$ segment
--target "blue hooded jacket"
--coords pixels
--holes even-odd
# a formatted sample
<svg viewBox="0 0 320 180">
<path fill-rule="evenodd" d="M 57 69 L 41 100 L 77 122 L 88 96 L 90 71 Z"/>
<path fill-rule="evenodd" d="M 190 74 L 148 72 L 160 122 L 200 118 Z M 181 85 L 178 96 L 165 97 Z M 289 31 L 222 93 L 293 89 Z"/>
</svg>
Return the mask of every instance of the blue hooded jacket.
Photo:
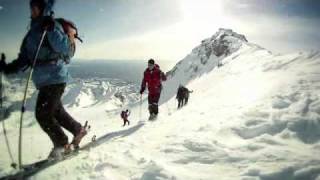
<svg viewBox="0 0 320 180">
<path fill-rule="evenodd" d="M 61 24 L 55 21 L 53 31 L 48 31 L 41 46 L 37 60 L 41 65 L 36 65 L 32 77 L 33 81 L 35 85 L 38 89 L 44 86 L 63 83 L 67 83 L 69 78 L 69 73 L 67 67 L 66 61 L 70 61 L 70 59 L 73 55 L 74 52 L 68 35 L 64 33 L 63 29 Z M 31 65 L 34 58 L 42 36 L 43 32 L 42 24 L 45 16 L 41 16 L 35 19 L 32 19 L 30 29 L 27 33 L 23 40 L 18 58 L 10 64 L 15 64 L 17 69 L 25 69 Z M 52 11 L 53 3 L 55 1 L 49 0 L 47 1 L 45 10 L 43 11 L 43 15 L 48 15 Z M 50 63 L 41 63 L 41 61 L 46 62 L 44 61 L 57 60 L 57 63 L 50 64 Z"/>
</svg>

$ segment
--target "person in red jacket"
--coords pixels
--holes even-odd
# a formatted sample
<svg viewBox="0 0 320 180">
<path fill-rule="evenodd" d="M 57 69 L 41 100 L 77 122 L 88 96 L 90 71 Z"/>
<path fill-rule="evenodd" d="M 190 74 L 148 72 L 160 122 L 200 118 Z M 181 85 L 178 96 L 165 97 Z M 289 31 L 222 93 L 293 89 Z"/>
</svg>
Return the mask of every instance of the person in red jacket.
<svg viewBox="0 0 320 180">
<path fill-rule="evenodd" d="M 152 59 L 148 60 L 148 67 L 144 72 L 143 80 L 141 85 L 140 94 L 144 94 L 143 93 L 147 85 L 149 93 L 148 96 L 149 111 L 150 115 L 149 120 L 152 120 L 156 118 L 158 114 L 158 104 L 160 97 L 162 86 L 161 82 L 166 80 L 166 76 L 165 75 L 160 69 L 159 65 L 155 64 L 155 60 Z"/>
</svg>

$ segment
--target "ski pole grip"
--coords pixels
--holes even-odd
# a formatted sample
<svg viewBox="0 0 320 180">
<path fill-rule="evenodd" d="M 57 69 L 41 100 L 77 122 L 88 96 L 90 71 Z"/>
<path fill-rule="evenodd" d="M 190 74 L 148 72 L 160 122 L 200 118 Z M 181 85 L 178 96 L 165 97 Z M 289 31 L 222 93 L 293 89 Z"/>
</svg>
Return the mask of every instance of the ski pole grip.
<svg viewBox="0 0 320 180">
<path fill-rule="evenodd" d="M 4 53 L 1 53 L 1 61 L 5 61 L 6 59 L 6 57 Z"/>
</svg>

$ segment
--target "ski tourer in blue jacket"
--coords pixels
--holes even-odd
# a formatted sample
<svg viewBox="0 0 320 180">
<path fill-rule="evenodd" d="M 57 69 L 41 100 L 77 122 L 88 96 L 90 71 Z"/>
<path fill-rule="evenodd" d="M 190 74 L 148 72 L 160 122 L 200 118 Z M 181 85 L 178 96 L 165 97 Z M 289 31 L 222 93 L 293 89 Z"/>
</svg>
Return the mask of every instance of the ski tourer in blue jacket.
<svg viewBox="0 0 320 180">
<path fill-rule="evenodd" d="M 70 152 L 70 145 L 78 146 L 83 136 L 87 134 L 86 126 L 82 126 L 67 113 L 62 104 L 61 99 L 67 83 L 69 76 L 67 65 L 74 53 L 75 49 L 75 38 L 77 33 L 75 28 L 71 26 L 65 29 L 60 23 L 48 15 L 51 13 L 54 0 L 30 0 L 31 16 L 31 25 L 29 30 L 23 40 L 18 58 L 7 65 L 3 59 L 0 63 L 0 69 L 7 74 L 16 72 L 20 70 L 25 70 L 33 64 L 36 52 L 40 43 L 41 47 L 39 53 L 34 69 L 32 78 L 35 85 L 39 91 L 37 99 L 35 114 L 37 120 L 41 128 L 47 133 L 53 144 L 53 149 L 48 157 L 60 159 L 65 153 Z M 68 142 L 68 137 L 64 132 L 62 127 L 72 133 L 74 137 L 71 143 Z M 45 31 L 47 31 L 42 44 L 40 42 Z"/>
<path fill-rule="evenodd" d="M 67 33 L 64 33 L 63 28 L 61 24 L 54 20 L 50 20 L 50 16 L 43 16 L 48 14 L 52 11 L 51 6 L 47 5 L 49 7 L 45 7 L 41 15 L 32 19 L 30 29 L 27 33 L 23 40 L 18 58 L 11 63 L 6 66 L 5 71 L 7 73 L 13 73 L 20 70 L 24 70 L 29 67 L 32 63 L 41 39 L 44 29 L 44 24 L 51 24 L 48 30 L 43 43 L 41 46 L 34 70 L 32 78 L 35 85 L 38 89 L 44 86 L 54 84 L 67 83 L 69 78 L 69 74 L 67 64 L 70 60 L 74 53 L 74 46 L 68 37 Z"/>
</svg>

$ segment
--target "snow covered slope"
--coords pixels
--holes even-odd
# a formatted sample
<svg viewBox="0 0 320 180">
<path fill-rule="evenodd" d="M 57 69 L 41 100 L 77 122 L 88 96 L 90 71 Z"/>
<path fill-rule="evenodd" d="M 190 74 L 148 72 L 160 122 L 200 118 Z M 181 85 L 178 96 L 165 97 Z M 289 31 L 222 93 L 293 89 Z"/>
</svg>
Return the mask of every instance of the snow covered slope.
<svg viewBox="0 0 320 180">
<path fill-rule="evenodd" d="M 31 179 L 92 179 L 139 180 L 169 179 L 180 180 L 210 180 L 214 179 L 225 180 L 320 180 L 320 172 L 320 101 L 320 52 L 304 52 L 285 55 L 276 55 L 256 45 L 247 42 L 245 37 L 229 30 L 222 29 L 211 38 L 205 40 L 184 59 L 178 63 L 170 73 L 170 79 L 164 85 L 160 114 L 157 121 L 147 122 L 147 105 L 145 101 L 142 105 L 142 116 L 139 104 L 131 106 L 132 114 L 129 118 L 131 125 L 124 128 L 118 114 L 106 113 L 104 106 L 97 106 L 82 108 L 77 107 L 69 108 L 72 114 L 82 122 L 90 119 L 92 130 L 83 143 L 89 142 L 93 134 L 97 135 L 100 145 L 87 151 L 82 152 L 77 157 L 52 167 L 36 175 Z M 24 162 L 30 162 L 44 158 L 50 150 L 50 142 L 36 125 L 25 128 L 25 145 Z M 181 83 L 193 90 L 188 105 L 177 111 L 174 96 L 177 86 Z M 9 162 L 3 144 L 0 148 L 0 175 L 12 173 L 7 166 Z M 16 131 L 12 126 L 9 135 L 12 139 L 16 138 Z M 26 146 L 31 143 L 38 146 Z M 33 119 L 32 115 L 26 118 Z"/>
<path fill-rule="evenodd" d="M 169 80 L 165 84 L 168 88 L 164 88 L 165 94 L 162 98 L 163 102 L 167 101 L 172 95 L 176 93 L 176 90 L 179 84 L 185 85 L 191 80 L 201 76 L 206 73 L 210 72 L 215 68 L 217 68 L 223 65 L 223 59 L 232 54 L 236 52 L 241 48 L 250 47 L 254 47 L 258 48 L 258 46 L 248 42 L 244 35 L 238 34 L 229 29 L 222 29 L 222 28 L 210 38 L 203 40 L 200 45 L 193 49 L 191 53 L 187 55 L 184 59 L 178 62 L 174 68 L 167 73 Z"/>
</svg>

